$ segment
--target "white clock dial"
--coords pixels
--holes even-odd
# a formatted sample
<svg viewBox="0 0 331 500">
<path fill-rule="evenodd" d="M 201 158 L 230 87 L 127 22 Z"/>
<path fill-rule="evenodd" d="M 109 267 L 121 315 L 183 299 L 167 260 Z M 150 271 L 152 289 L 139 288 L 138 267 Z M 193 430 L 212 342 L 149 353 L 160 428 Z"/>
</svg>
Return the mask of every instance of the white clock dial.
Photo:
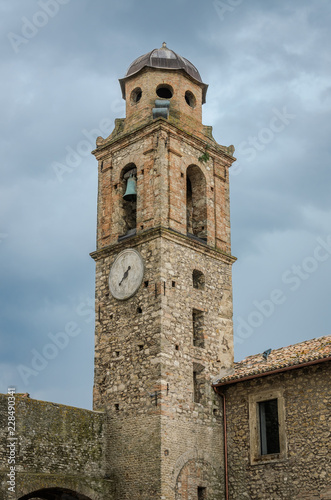
<svg viewBox="0 0 331 500">
<path fill-rule="evenodd" d="M 144 266 L 142 257 L 138 251 L 131 249 L 126 249 L 117 256 L 110 270 L 109 277 L 109 288 L 112 295 L 119 300 L 124 300 L 130 298 L 137 291 L 141 284 L 144 273 Z"/>
</svg>

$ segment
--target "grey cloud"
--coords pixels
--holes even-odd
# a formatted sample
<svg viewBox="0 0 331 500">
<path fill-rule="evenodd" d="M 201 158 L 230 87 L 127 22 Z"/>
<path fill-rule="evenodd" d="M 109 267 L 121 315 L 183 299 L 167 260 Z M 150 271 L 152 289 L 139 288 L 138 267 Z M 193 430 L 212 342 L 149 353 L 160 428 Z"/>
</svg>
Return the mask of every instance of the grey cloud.
<svg viewBox="0 0 331 500">
<path fill-rule="evenodd" d="M 330 10 L 325 2 L 306 0 L 296 6 L 282 0 L 275 2 L 259 0 L 244 2 L 220 20 L 212 2 L 180 0 L 158 5 L 153 2 L 71 0 L 15 54 L 8 39 L 7 32 L 21 33 L 23 16 L 30 20 L 40 8 L 38 2 L 1 2 L 3 44 L 0 49 L 2 81 L 1 105 L 3 118 L 1 129 L 2 179 L 0 190 L 1 232 L 9 235 L 0 242 L 3 270 L 0 285 L 0 298 L 5 310 L 1 320 L 2 384 L 16 382 L 24 389 L 17 373 L 17 363 L 29 364 L 32 348 L 41 349 L 47 339 L 47 333 L 60 331 L 68 321 L 76 321 L 83 331 L 78 343 L 73 341 L 39 376 L 30 379 L 29 391 L 32 396 L 85 406 L 91 405 L 89 390 L 82 390 L 82 385 L 92 387 L 93 355 L 93 322 L 85 322 L 86 317 L 77 315 L 77 304 L 93 296 L 94 264 L 88 255 L 95 247 L 97 179 L 95 158 L 87 154 L 59 182 L 53 170 L 54 162 L 66 164 L 67 148 L 76 151 L 79 142 L 86 139 L 82 131 L 96 129 L 102 120 L 125 116 L 118 82 L 133 59 L 167 41 L 168 46 L 194 63 L 209 86 L 203 122 L 214 127 L 214 137 L 219 143 L 236 145 L 240 172 L 231 176 L 232 252 L 240 258 L 234 267 L 235 323 L 249 314 L 254 300 L 263 300 L 273 287 L 281 287 L 288 296 L 286 302 L 248 339 L 236 346 L 237 359 L 252 353 L 325 334 L 331 323 L 325 299 L 329 294 L 331 256 L 293 295 L 281 280 L 281 273 L 311 254 L 317 238 L 331 232 L 327 217 L 330 213 L 330 68 L 328 50 L 330 39 Z M 251 160 L 240 144 L 269 127 L 275 108 L 297 115 L 282 132 L 278 133 Z M 82 359 L 88 369 L 81 374 Z"/>
</svg>

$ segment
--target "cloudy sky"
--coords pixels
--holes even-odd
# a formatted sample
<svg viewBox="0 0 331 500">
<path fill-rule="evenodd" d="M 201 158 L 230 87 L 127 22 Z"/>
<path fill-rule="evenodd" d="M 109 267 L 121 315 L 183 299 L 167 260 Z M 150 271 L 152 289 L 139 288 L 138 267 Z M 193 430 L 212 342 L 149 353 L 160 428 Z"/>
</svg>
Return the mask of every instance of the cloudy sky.
<svg viewBox="0 0 331 500">
<path fill-rule="evenodd" d="M 97 179 L 97 163 L 90 154 L 97 135 L 107 136 L 111 132 L 115 117 L 124 117 L 124 106 L 118 82 L 134 59 L 166 42 L 170 48 L 192 61 L 209 87 L 202 122 L 212 126 L 215 139 L 223 145 L 235 144 L 237 161 L 231 175 L 232 252 L 238 259 L 233 268 L 235 353 L 236 360 L 255 353 L 330 334 L 331 240 L 330 152 L 331 118 L 330 42 L 331 8 L 329 0 L 223 0 L 169 0 L 165 2 L 124 0 L 1 0 L 0 4 L 1 22 L 1 143 L 2 171 L 0 191 L 1 220 L 0 227 L 1 273 L 0 392 L 6 392 L 9 385 L 36 398 L 90 408 L 93 378 L 94 322 L 93 318 L 94 262 L 88 255 L 95 247 Z"/>
</svg>

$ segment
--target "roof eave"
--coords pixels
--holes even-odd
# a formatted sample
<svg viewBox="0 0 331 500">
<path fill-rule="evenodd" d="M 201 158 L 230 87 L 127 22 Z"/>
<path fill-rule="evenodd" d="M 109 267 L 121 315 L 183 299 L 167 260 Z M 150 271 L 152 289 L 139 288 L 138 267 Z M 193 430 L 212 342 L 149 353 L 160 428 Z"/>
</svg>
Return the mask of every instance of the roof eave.
<svg viewBox="0 0 331 500">
<path fill-rule="evenodd" d="M 303 368 L 309 366 L 322 363 L 324 362 L 331 361 L 331 356 L 317 359 L 310 361 L 294 365 L 291 365 L 277 369 L 267 371 L 260 373 L 251 374 L 243 377 L 231 379 L 226 381 L 213 384 L 213 387 L 216 389 L 220 387 L 224 387 L 230 385 L 254 379 L 277 374 L 295 369 Z"/>
</svg>

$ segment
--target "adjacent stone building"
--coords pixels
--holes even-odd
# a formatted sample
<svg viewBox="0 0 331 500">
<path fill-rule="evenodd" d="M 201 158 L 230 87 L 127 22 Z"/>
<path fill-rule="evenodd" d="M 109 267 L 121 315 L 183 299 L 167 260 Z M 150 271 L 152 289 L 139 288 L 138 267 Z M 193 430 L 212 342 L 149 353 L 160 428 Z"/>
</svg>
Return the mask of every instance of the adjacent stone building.
<svg viewBox="0 0 331 500">
<path fill-rule="evenodd" d="M 224 401 L 227 441 L 229 499 L 251 499 L 276 500 L 281 499 L 314 500 L 331 498 L 330 466 L 331 448 L 330 432 L 331 428 L 330 364 L 331 336 L 319 338 L 269 352 L 248 357 L 241 362 L 237 363 L 231 373 L 221 378 L 214 386 Z"/>
<path fill-rule="evenodd" d="M 96 263 L 96 300 L 94 412 L 32 400 L 25 395 L 16 396 L 16 433 L 15 496 L 8 488 L 9 473 L 8 452 L 12 443 L 6 420 L 13 396 L 3 395 L 0 400 L 2 416 L 0 478 L 3 498 L 86 500 L 181 500 L 329 498 L 327 448 L 329 435 L 327 405 L 329 399 L 328 374 L 330 357 L 330 337 L 251 357 L 240 363 L 233 363 L 232 293 L 231 268 L 234 261 L 230 243 L 229 169 L 234 160 L 234 146 L 220 146 L 213 138 L 211 128 L 202 124 L 202 105 L 205 101 L 207 89 L 194 65 L 164 45 L 135 60 L 120 83 L 126 106 L 126 118 L 116 120 L 114 131 L 105 139 L 99 137 L 93 153 L 98 161 L 98 196 L 97 249 L 91 254 Z"/>
</svg>

